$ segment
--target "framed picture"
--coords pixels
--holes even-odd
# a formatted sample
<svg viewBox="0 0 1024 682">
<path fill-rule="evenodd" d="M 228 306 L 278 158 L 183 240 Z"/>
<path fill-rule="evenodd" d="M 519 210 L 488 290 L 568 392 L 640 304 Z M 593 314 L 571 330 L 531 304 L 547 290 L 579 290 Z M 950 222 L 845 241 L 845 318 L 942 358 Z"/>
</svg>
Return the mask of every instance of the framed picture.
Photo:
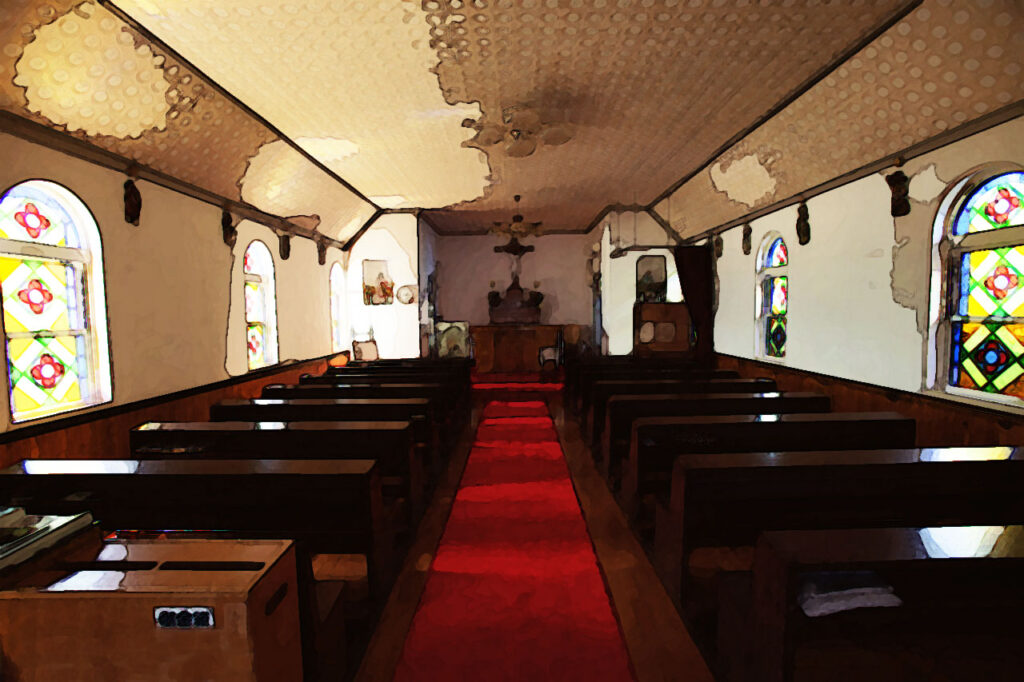
<svg viewBox="0 0 1024 682">
<path fill-rule="evenodd" d="M 379 260 L 364 260 L 362 264 L 363 274 L 363 297 L 365 305 L 389 305 L 393 303 L 394 295 L 394 283 L 389 274 L 387 261 Z"/>
</svg>

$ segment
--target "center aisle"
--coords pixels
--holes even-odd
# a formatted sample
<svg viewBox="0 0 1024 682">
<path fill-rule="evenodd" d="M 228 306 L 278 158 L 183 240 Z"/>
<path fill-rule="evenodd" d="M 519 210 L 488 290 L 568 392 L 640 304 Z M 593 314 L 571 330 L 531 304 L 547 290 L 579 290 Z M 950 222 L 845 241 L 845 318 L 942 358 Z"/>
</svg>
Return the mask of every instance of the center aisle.
<svg viewBox="0 0 1024 682">
<path fill-rule="evenodd" d="M 435 557 L 395 675 L 397 682 L 453 680 L 523 681 L 629 681 L 634 680 L 623 641 L 608 598 L 553 423 L 544 401 L 492 401 L 486 406 L 445 531 Z"/>
</svg>

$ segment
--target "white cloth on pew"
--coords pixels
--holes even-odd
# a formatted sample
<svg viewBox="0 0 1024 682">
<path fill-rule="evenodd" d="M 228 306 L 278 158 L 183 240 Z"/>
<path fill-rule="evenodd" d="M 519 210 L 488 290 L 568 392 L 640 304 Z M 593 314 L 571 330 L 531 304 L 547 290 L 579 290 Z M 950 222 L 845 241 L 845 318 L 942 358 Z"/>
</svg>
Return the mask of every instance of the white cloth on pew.
<svg viewBox="0 0 1024 682">
<path fill-rule="evenodd" d="M 865 571 L 848 571 L 846 572 L 827 572 L 811 574 L 804 579 L 798 599 L 800 607 L 808 617 L 819 617 L 861 608 L 894 607 L 902 606 L 903 602 L 894 592 L 893 588 L 882 580 L 876 573 Z"/>
</svg>

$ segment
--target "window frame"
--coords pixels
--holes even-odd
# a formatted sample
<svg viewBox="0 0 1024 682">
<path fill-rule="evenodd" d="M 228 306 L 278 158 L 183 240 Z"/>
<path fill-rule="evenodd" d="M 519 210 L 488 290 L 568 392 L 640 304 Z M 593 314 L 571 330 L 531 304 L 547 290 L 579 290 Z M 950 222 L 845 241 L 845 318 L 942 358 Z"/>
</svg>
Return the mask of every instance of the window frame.
<svg viewBox="0 0 1024 682">
<path fill-rule="evenodd" d="M 329 269 L 328 278 L 328 299 L 330 316 L 331 336 L 332 353 L 339 353 L 348 350 L 343 328 L 346 291 L 345 271 L 340 262 L 334 261 Z M 335 272 L 339 273 L 337 281 L 335 281 Z"/>
<path fill-rule="evenodd" d="M 760 360 L 778 363 L 785 363 L 789 342 L 788 314 L 789 310 L 789 276 L 788 269 L 790 262 L 789 247 L 780 233 L 772 230 L 764 236 L 756 254 L 755 267 L 755 289 L 756 343 L 755 356 Z M 786 337 L 786 346 L 781 356 L 769 354 L 767 346 L 769 320 L 774 317 L 781 317 L 785 319 Z M 770 310 L 771 298 L 765 291 L 767 283 L 778 277 L 786 277 L 786 312 L 781 315 L 772 315 Z M 777 266 L 771 266 L 766 262 L 771 248 L 780 239 L 786 251 L 787 263 Z"/>
<path fill-rule="evenodd" d="M 279 333 L 276 288 L 276 265 L 269 247 L 260 239 L 252 239 L 243 252 L 242 268 L 243 280 L 244 336 L 247 371 L 252 371 L 280 364 Z M 246 288 L 249 283 L 255 283 L 259 292 L 264 319 L 262 323 L 264 327 L 263 346 L 263 363 L 254 366 L 251 361 L 248 347 L 249 311 L 246 294 Z M 247 272 L 245 268 L 245 259 L 256 244 L 266 252 L 270 273 Z M 268 348 L 273 349 L 273 359 L 268 356 Z M 267 343 L 268 337 L 273 339 L 272 345 Z"/>
<path fill-rule="evenodd" d="M 931 338 L 928 349 L 926 386 L 942 394 L 979 403 L 989 407 L 1024 408 L 1024 400 L 1015 396 L 957 386 L 950 383 L 954 341 L 952 332 L 954 323 L 983 323 L 987 320 L 999 320 L 1001 324 L 1024 323 L 1024 317 L 980 318 L 959 314 L 962 257 L 965 253 L 1024 245 L 1024 223 L 1008 227 L 958 235 L 953 232 L 961 213 L 979 188 L 1002 175 L 1024 172 L 1024 168 L 1015 164 L 999 163 L 978 168 L 948 185 L 933 222 L 933 241 L 929 315 Z"/>
<path fill-rule="evenodd" d="M 61 246 L 16 239 L 0 238 L 0 255 L 22 260 L 56 261 L 68 265 L 76 265 L 78 281 L 74 291 L 81 314 L 82 327 L 59 331 L 43 330 L 7 333 L 2 295 L 0 298 L 0 330 L 3 336 L 8 412 L 12 424 L 16 425 L 58 419 L 67 415 L 110 403 L 113 399 L 113 374 L 109 335 L 109 317 L 107 307 L 102 236 L 96 217 L 80 196 L 64 185 L 46 178 L 28 178 L 12 185 L 0 192 L 0 200 L 24 185 L 46 194 L 66 212 L 78 239 L 79 247 Z M 58 409 L 46 408 L 22 412 L 20 417 L 15 411 L 14 395 L 9 356 L 9 343 L 11 339 L 55 338 L 70 337 L 83 340 L 82 367 L 76 364 L 75 371 L 79 379 L 80 399 Z"/>
</svg>

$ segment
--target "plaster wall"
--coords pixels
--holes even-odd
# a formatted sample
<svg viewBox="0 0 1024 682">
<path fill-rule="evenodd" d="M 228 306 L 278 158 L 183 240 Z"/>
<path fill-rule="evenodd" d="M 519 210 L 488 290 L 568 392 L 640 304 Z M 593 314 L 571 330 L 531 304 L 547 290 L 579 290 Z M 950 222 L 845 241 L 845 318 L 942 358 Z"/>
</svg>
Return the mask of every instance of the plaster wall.
<svg viewBox="0 0 1024 682">
<path fill-rule="evenodd" d="M 363 289 L 362 260 L 387 260 L 389 274 L 395 285 L 395 291 L 406 285 L 418 286 L 419 252 L 416 217 L 411 214 L 388 214 L 380 217 L 360 238 L 351 250 L 346 277 L 346 284 L 348 291 L 347 307 L 353 338 L 363 340 L 372 332 L 382 358 L 398 358 L 419 357 L 419 305 L 398 303 L 397 297 L 391 305 L 367 305 L 363 302 Z"/>
<path fill-rule="evenodd" d="M 220 209 L 147 182 L 136 183 L 144 200 L 139 227 L 124 222 L 123 175 L 7 134 L 0 133 L 0 191 L 28 179 L 39 178 L 61 183 L 77 195 L 92 211 L 100 230 L 103 247 L 114 406 L 215 382 L 246 371 L 243 296 L 241 280 L 242 252 L 251 239 L 264 239 L 274 256 L 276 270 L 280 359 L 306 359 L 330 353 L 327 287 L 328 266 L 318 266 L 315 246 L 309 240 L 293 239 L 291 258 L 283 263 L 277 255 L 277 239 L 269 229 L 243 220 L 234 251 L 223 243 L 220 226 Z M 11 429 L 7 389 L 0 396 L 0 430 Z M 60 418 L 28 421 L 25 426 Z M 338 253 L 330 249 L 328 263 Z"/>
<path fill-rule="evenodd" d="M 509 254 L 493 252 L 494 247 L 507 243 L 507 238 L 493 235 L 461 236 L 439 236 L 437 240 L 438 306 L 443 319 L 451 321 L 467 321 L 475 326 L 489 324 L 487 293 L 492 289 L 502 292 L 510 285 L 514 259 Z M 592 246 L 598 239 L 597 233 L 575 235 L 549 235 L 521 240 L 524 244 L 536 246 L 536 250 L 523 256 L 520 282 L 524 289 L 537 289 L 544 294 L 541 323 L 593 325 L 592 298 L 586 264 L 592 253 Z"/>
<path fill-rule="evenodd" d="M 862 178 L 808 200 L 811 235 L 810 244 L 799 246 L 795 230 L 797 209 L 794 205 L 752 221 L 752 247 L 750 255 L 743 255 L 741 247 L 742 226 L 723 232 L 724 253 L 716 263 L 720 290 L 715 327 L 715 345 L 719 352 L 746 358 L 760 357 L 755 319 L 755 258 L 761 241 L 771 230 L 783 235 L 789 249 L 788 275 L 790 279 L 787 351 L 782 363 L 791 367 L 908 391 L 926 391 L 923 381 L 928 344 L 927 313 L 933 268 L 932 251 L 934 222 L 945 188 L 987 163 L 1024 163 L 1024 119 L 1019 118 L 917 157 L 902 169 L 910 177 L 911 215 L 894 219 L 890 214 L 890 191 L 883 177 L 896 169 Z"/>
</svg>

